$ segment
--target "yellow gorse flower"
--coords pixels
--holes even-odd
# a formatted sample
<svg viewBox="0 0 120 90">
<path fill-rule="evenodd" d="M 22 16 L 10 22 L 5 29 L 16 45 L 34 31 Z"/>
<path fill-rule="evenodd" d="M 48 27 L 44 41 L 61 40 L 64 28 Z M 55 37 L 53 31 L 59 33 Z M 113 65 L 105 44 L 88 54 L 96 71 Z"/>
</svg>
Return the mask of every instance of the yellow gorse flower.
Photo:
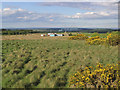
<svg viewBox="0 0 120 90">
<path fill-rule="evenodd" d="M 113 45 L 118 45 L 120 41 L 120 35 L 111 33 L 105 38 L 101 38 L 98 36 L 93 37 L 86 39 L 86 43 L 92 45 L 100 45 L 105 44 L 106 45 L 110 45 L 115 46 Z"/>
<path fill-rule="evenodd" d="M 114 65 L 116 64 L 109 64 L 103 67 L 103 65 L 102 65 L 99 63 L 98 63 L 95 69 L 89 69 L 93 66 L 85 67 L 86 68 L 75 73 L 73 77 L 71 78 L 70 79 L 70 84 L 73 85 L 74 83 L 74 86 L 79 87 L 83 87 L 83 88 L 88 86 L 88 84 L 95 86 L 96 83 L 101 82 L 101 85 L 103 85 L 103 88 L 114 87 L 120 86 L 120 75 L 118 73 L 119 68 L 117 68 L 118 66 L 118 64 Z"/>
</svg>

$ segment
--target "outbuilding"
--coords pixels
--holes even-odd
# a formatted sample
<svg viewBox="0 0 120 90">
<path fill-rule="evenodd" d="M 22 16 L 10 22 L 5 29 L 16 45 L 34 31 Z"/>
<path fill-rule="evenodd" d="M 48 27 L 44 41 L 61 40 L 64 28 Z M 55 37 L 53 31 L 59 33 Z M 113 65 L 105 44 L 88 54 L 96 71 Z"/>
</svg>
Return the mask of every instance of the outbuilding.
<svg viewBox="0 0 120 90">
<path fill-rule="evenodd" d="M 55 34 L 50 34 L 50 36 L 54 37 L 55 36 L 57 35 Z"/>
<path fill-rule="evenodd" d="M 41 36 L 46 36 L 46 34 L 41 34 Z"/>
<path fill-rule="evenodd" d="M 41 36 L 44 36 L 42 33 Z"/>
<path fill-rule="evenodd" d="M 57 36 L 64 36 L 64 34 L 57 34 Z"/>
</svg>

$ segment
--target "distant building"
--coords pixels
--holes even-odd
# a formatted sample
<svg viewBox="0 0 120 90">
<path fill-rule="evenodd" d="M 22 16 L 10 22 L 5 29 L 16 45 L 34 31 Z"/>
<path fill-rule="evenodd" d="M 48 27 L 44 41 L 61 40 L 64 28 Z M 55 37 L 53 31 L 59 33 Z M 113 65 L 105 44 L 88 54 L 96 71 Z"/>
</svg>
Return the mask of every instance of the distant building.
<svg viewBox="0 0 120 90">
<path fill-rule="evenodd" d="M 48 36 L 55 37 L 53 36 L 57 36 L 56 33 L 48 33 Z"/>
<path fill-rule="evenodd" d="M 50 37 L 59 36 L 64 36 L 64 34 L 60 34 L 54 33 L 48 33 L 47 36 L 52 36 Z M 41 36 L 44 36 L 42 33 Z"/>
<path fill-rule="evenodd" d="M 42 33 L 41 36 L 44 36 Z"/>
<path fill-rule="evenodd" d="M 48 36 L 45 34 L 41 34 L 41 36 Z"/>
<path fill-rule="evenodd" d="M 48 35 L 49 35 L 53 33 L 48 33 Z"/>
<path fill-rule="evenodd" d="M 55 36 L 57 35 L 55 34 L 50 34 L 50 36 L 54 37 Z"/>
<path fill-rule="evenodd" d="M 57 36 L 64 36 L 64 34 L 57 34 Z"/>
</svg>

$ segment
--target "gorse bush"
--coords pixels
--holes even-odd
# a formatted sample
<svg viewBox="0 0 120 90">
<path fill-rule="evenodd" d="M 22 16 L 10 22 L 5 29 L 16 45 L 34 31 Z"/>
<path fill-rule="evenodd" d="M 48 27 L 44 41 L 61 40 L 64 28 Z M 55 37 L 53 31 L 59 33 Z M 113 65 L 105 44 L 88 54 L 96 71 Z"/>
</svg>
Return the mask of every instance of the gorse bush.
<svg viewBox="0 0 120 90">
<path fill-rule="evenodd" d="M 96 33 L 94 33 L 90 36 L 88 36 L 91 38 L 87 38 L 89 37 L 87 36 L 83 34 L 79 34 L 75 36 L 70 36 L 69 39 L 72 40 L 86 40 L 86 43 L 92 45 L 110 45 L 114 46 L 119 44 L 120 40 L 119 32 L 117 31 L 115 32 L 113 32 L 109 34 L 109 33 L 106 34 L 106 38 L 105 36 L 101 38 L 100 34 Z"/>
<path fill-rule="evenodd" d="M 101 38 L 98 36 L 94 36 L 96 37 L 92 37 L 88 39 L 86 39 L 86 43 L 92 45 L 96 45 L 103 44 L 107 41 L 106 40 L 105 38 Z"/>
<path fill-rule="evenodd" d="M 118 73 L 118 64 L 115 65 L 109 64 L 104 67 L 103 66 L 103 65 L 99 63 L 94 70 L 92 66 L 86 67 L 84 68 L 86 69 L 82 69 L 82 68 L 72 76 L 71 75 L 69 83 L 70 87 L 85 88 L 118 88 L 116 87 L 120 86 L 120 75 Z"/>
<path fill-rule="evenodd" d="M 117 34 L 109 34 L 106 39 L 106 43 L 113 46 L 118 45 L 120 41 L 120 36 Z"/>
<path fill-rule="evenodd" d="M 79 34 L 75 36 L 70 36 L 69 39 L 72 40 L 86 40 L 88 37 L 83 34 Z"/>
<path fill-rule="evenodd" d="M 102 44 L 106 45 L 110 45 L 114 46 L 119 44 L 120 40 L 120 36 L 116 33 L 111 33 L 106 37 L 108 38 L 101 38 L 98 36 L 93 37 L 86 39 L 86 43 L 92 45 L 99 45 L 101 44 L 104 45 Z"/>
</svg>

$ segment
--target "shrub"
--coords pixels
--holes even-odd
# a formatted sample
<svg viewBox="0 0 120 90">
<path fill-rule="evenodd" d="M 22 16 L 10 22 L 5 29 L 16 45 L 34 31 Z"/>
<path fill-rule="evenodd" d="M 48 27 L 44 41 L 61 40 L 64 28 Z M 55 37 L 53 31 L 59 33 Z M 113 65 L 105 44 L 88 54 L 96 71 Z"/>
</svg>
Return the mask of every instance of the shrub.
<svg viewBox="0 0 120 90">
<path fill-rule="evenodd" d="M 114 46 L 119 44 L 120 40 L 120 36 L 118 34 L 114 33 L 110 33 L 107 37 L 108 38 L 101 38 L 98 36 L 93 37 L 86 39 L 86 43 L 92 45 L 100 45 L 101 44 L 110 45 Z"/>
<path fill-rule="evenodd" d="M 86 43 L 92 45 L 98 45 L 103 44 L 107 41 L 106 40 L 105 38 L 101 38 L 98 36 L 94 36 L 96 37 L 92 37 L 88 39 L 86 39 Z"/>
<path fill-rule="evenodd" d="M 73 36 L 72 33 L 69 33 L 69 36 Z"/>
<path fill-rule="evenodd" d="M 73 76 L 70 77 L 70 81 L 69 83 L 70 87 L 85 88 L 118 88 L 116 87 L 120 86 L 120 75 L 118 73 L 118 64 L 115 65 L 109 64 L 104 67 L 99 63 L 94 70 L 92 66 L 86 67 L 84 68 L 86 69 L 82 69 L 81 67 L 80 71 L 76 72 Z"/>
<path fill-rule="evenodd" d="M 120 36 L 117 34 L 110 34 L 107 36 L 106 43 L 113 46 L 114 46 L 119 44 L 120 40 Z"/>
<path fill-rule="evenodd" d="M 83 34 L 77 34 L 79 35 L 69 37 L 69 39 L 74 40 L 86 40 L 88 37 Z"/>
</svg>

